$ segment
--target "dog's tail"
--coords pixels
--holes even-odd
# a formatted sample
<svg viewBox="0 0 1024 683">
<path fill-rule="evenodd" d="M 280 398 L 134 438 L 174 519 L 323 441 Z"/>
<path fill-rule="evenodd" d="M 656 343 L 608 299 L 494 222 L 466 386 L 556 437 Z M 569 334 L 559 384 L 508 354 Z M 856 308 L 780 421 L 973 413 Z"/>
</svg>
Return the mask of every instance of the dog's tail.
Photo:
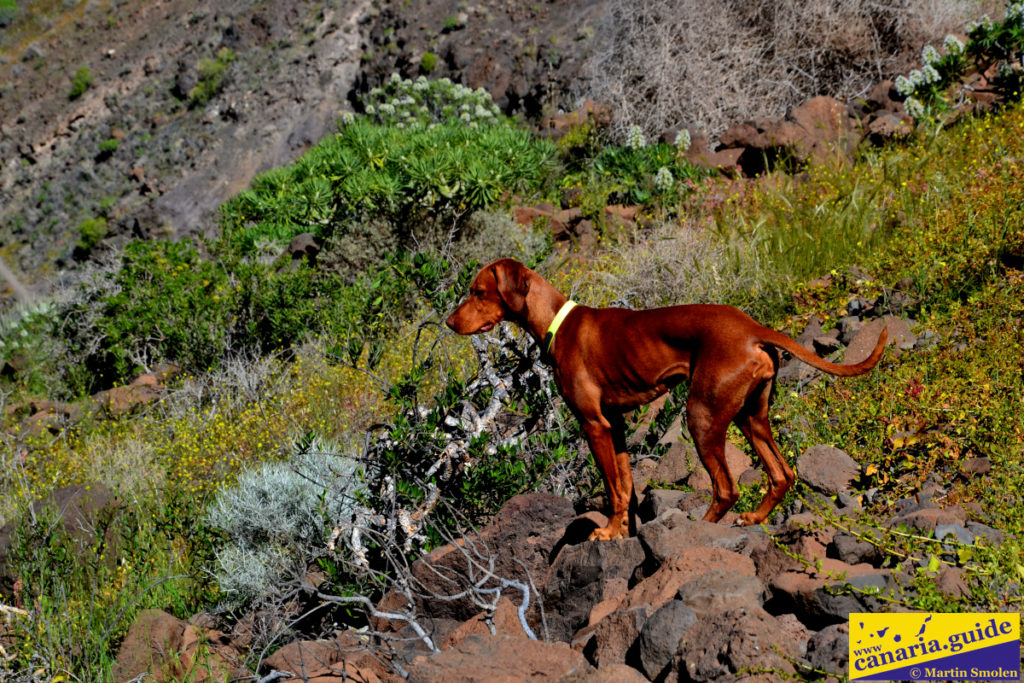
<svg viewBox="0 0 1024 683">
<path fill-rule="evenodd" d="M 872 353 L 864 360 L 856 364 L 844 365 L 833 363 L 821 358 L 805 348 L 788 336 L 767 328 L 762 336 L 762 341 L 778 348 L 785 349 L 802 361 L 827 373 L 838 376 L 854 376 L 866 373 L 875 367 L 882 355 L 888 336 L 887 328 L 883 327 Z"/>
</svg>

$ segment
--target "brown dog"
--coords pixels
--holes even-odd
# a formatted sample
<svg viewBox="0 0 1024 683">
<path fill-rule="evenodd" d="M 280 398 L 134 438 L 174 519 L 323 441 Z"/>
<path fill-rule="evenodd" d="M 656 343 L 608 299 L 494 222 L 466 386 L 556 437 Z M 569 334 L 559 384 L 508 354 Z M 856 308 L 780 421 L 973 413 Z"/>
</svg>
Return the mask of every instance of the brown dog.
<svg viewBox="0 0 1024 683">
<path fill-rule="evenodd" d="M 725 462 L 726 429 L 732 420 L 748 440 L 768 473 L 768 491 L 757 510 L 741 514 L 740 524 L 758 524 L 766 518 L 794 482 L 794 474 L 773 441 L 768 416 L 780 347 L 805 362 L 832 375 L 853 376 L 869 372 L 879 361 L 888 335 L 884 328 L 870 357 L 855 365 L 839 365 L 821 359 L 785 335 L 760 325 L 738 309 L 723 305 L 687 305 L 639 311 L 614 308 L 598 309 L 575 305 L 547 281 L 515 260 L 501 259 L 484 267 L 471 283 L 467 299 L 447 318 L 447 325 L 460 335 L 486 332 L 505 319 L 520 325 L 543 347 L 554 370 L 558 389 L 580 422 L 605 483 L 612 510 L 607 527 L 595 530 L 590 538 L 605 540 L 627 536 L 635 530 L 630 507 L 633 492 L 632 474 L 625 446 L 623 413 L 650 402 L 688 377 L 691 382 L 686 410 L 688 427 L 699 455 L 713 482 L 713 500 L 703 519 L 716 523 L 731 507 L 740 495 Z"/>
</svg>

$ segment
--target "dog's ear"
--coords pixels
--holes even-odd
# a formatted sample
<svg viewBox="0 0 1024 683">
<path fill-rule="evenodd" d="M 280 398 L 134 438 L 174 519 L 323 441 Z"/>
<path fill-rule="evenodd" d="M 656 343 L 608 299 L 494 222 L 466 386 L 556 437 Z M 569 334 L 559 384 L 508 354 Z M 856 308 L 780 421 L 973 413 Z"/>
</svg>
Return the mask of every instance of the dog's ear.
<svg viewBox="0 0 1024 683">
<path fill-rule="evenodd" d="M 521 314 L 525 307 L 525 298 L 529 290 L 529 279 L 530 271 L 520 263 L 511 259 L 504 259 L 491 265 L 491 270 L 496 280 L 498 294 L 509 311 L 515 314 Z"/>
</svg>

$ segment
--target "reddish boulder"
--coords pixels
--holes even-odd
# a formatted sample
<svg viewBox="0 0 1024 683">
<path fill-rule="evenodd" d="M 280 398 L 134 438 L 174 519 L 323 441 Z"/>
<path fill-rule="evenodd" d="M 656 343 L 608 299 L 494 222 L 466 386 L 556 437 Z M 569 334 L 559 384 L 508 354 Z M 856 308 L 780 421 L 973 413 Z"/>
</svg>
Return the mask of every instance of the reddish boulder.
<svg viewBox="0 0 1024 683">
<path fill-rule="evenodd" d="M 141 612 L 129 630 L 118 654 L 112 673 L 115 681 L 137 680 L 145 676 L 147 681 L 166 682 L 185 680 L 203 683 L 235 678 L 247 674 L 240 668 L 242 656 L 219 631 L 201 629 L 162 611 L 153 609 Z"/>
<path fill-rule="evenodd" d="M 571 501 L 552 494 L 532 493 L 518 496 L 509 500 L 489 525 L 459 541 L 436 549 L 412 564 L 412 574 L 418 582 L 416 604 L 412 606 L 416 614 L 425 615 L 434 620 L 453 620 L 460 623 L 475 617 L 480 611 L 478 604 L 468 597 L 453 600 L 449 596 L 464 592 L 469 582 L 468 575 L 478 573 L 478 568 L 470 567 L 470 556 L 488 557 L 494 576 L 526 585 L 542 585 L 557 544 L 562 540 L 575 515 Z M 502 595 L 518 606 L 525 599 L 522 591 L 510 585 L 502 590 Z M 405 609 L 405 600 L 396 593 L 390 593 L 382 599 L 381 605 Z M 376 623 L 380 630 L 401 630 L 405 623 L 390 624 Z M 480 587 L 487 588 L 497 586 L 498 582 L 492 579 L 484 582 Z M 530 595 L 529 603 L 536 606 L 538 595 Z"/>
<path fill-rule="evenodd" d="M 787 674 L 795 674 L 794 662 L 799 656 L 798 648 L 785 634 L 775 618 L 760 608 L 745 608 L 726 612 L 713 619 L 698 621 L 685 635 L 674 658 L 671 671 L 665 680 L 708 681 L 735 680 L 741 672 L 770 670 L 775 673 L 763 680 L 775 680 Z M 745 676 L 743 680 L 753 680 Z"/>
<path fill-rule="evenodd" d="M 482 683 L 488 681 L 538 681 L 555 680 L 576 674 L 592 675 L 594 670 L 587 662 L 584 656 L 564 643 L 549 643 L 528 639 L 505 636 L 489 636 L 473 635 L 456 647 L 431 656 L 417 657 L 408 669 L 408 683 L 432 683 L 436 681 L 451 683 Z"/>
<path fill-rule="evenodd" d="M 399 675 L 389 673 L 382 663 L 373 657 L 367 646 L 356 635 L 346 632 L 334 640 L 296 641 L 284 646 L 262 662 L 260 670 L 264 675 L 277 671 L 290 673 L 312 683 L 329 683 L 347 681 L 358 683 L 378 683 L 389 680 L 400 680 Z"/>
<path fill-rule="evenodd" d="M 877 318 L 863 325 L 849 344 L 843 362 L 847 364 L 855 364 L 867 359 L 877 342 L 883 326 L 888 330 L 887 346 L 894 346 L 898 348 L 912 348 L 917 338 L 911 331 L 908 322 L 894 316 L 886 316 L 882 318 Z"/>
</svg>

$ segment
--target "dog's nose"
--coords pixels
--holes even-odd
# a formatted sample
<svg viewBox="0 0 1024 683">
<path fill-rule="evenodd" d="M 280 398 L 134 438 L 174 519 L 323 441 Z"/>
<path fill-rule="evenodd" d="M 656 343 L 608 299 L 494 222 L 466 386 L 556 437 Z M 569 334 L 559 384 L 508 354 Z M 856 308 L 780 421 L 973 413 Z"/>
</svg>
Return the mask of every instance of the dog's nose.
<svg viewBox="0 0 1024 683">
<path fill-rule="evenodd" d="M 446 326 L 450 328 L 451 330 L 456 331 L 455 313 L 452 313 L 446 320 Z"/>
</svg>

